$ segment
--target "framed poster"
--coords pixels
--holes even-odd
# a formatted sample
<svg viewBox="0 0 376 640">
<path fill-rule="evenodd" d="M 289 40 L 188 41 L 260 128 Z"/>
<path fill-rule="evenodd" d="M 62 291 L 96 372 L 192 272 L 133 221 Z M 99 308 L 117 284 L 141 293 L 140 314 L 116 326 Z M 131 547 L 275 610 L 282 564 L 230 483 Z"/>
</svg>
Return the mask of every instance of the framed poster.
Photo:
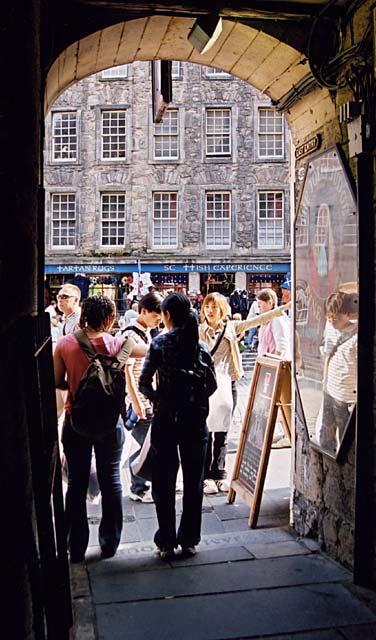
<svg viewBox="0 0 376 640">
<path fill-rule="evenodd" d="M 291 437 L 291 374 L 290 363 L 273 356 L 259 356 L 256 360 L 247 407 L 245 415 L 228 499 L 229 504 L 234 502 L 236 493 L 240 495 L 250 507 L 249 525 L 252 529 L 256 526 L 260 507 L 262 494 L 278 411 L 280 411 L 286 433 Z"/>
<path fill-rule="evenodd" d="M 332 459 L 339 461 L 339 455 L 356 401 L 357 392 L 358 296 L 358 232 L 357 209 L 353 188 L 338 146 L 334 146 L 312 157 L 307 166 L 295 223 L 296 331 L 298 335 L 301 364 L 297 381 L 303 413 L 311 445 Z"/>
</svg>

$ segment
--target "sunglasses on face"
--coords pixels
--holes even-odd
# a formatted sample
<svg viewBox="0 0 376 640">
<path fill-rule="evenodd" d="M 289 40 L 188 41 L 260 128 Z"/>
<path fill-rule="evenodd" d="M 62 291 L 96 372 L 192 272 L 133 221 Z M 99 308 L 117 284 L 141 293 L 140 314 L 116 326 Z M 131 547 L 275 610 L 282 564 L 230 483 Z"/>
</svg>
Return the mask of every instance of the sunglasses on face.
<svg viewBox="0 0 376 640">
<path fill-rule="evenodd" d="M 61 299 L 66 300 L 70 298 L 73 298 L 74 296 L 67 294 L 58 294 L 57 297 L 57 299 Z"/>
</svg>

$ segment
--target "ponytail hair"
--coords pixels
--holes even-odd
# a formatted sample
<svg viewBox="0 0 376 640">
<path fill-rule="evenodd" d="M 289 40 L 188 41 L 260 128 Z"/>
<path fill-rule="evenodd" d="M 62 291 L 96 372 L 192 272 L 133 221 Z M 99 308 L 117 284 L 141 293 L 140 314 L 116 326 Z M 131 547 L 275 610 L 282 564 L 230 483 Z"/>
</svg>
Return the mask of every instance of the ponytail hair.
<svg viewBox="0 0 376 640">
<path fill-rule="evenodd" d="M 173 292 L 164 299 L 161 306 L 161 311 L 164 313 L 168 312 L 173 328 L 178 330 L 179 342 L 182 353 L 191 354 L 192 358 L 197 351 L 199 337 L 198 328 L 198 322 L 195 314 L 187 297 L 183 294 L 179 292 Z"/>
</svg>

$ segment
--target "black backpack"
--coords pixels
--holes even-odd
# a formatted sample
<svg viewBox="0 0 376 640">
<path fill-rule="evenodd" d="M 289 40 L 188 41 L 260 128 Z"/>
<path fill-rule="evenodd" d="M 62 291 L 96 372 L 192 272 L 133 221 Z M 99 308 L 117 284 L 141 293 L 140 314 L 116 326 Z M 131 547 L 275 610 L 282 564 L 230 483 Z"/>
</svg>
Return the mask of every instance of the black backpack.
<svg viewBox="0 0 376 640">
<path fill-rule="evenodd" d="M 206 402 L 209 397 L 217 390 L 217 383 L 214 363 L 210 353 L 205 347 L 200 344 L 198 350 L 196 358 L 192 366 L 188 369 L 177 369 L 177 382 L 183 385 L 185 398 L 188 402 L 195 403 Z"/>
<path fill-rule="evenodd" d="M 83 330 L 79 329 L 74 334 L 81 348 L 90 360 L 88 367 L 81 378 L 78 388 L 74 397 L 71 396 L 71 421 L 73 429 L 82 436 L 92 439 L 99 439 L 105 437 L 115 430 L 124 400 L 125 394 L 125 377 L 124 366 L 132 349 L 133 341 L 126 339 L 120 350 L 116 356 L 105 355 L 96 353 L 86 334 Z"/>
<path fill-rule="evenodd" d="M 142 339 L 146 344 L 148 343 L 148 339 L 146 333 L 139 328 L 133 325 L 128 325 L 128 326 L 124 328 L 121 332 L 123 334 L 128 331 L 133 331 L 142 338 Z"/>
</svg>

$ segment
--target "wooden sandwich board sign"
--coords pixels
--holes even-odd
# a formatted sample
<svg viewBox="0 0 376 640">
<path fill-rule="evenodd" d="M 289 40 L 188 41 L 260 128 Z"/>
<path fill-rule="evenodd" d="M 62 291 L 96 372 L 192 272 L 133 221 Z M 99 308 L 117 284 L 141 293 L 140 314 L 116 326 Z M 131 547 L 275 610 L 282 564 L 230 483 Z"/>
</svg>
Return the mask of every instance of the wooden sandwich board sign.
<svg viewBox="0 0 376 640">
<path fill-rule="evenodd" d="M 273 356 L 259 356 L 256 361 L 250 389 L 249 397 L 238 448 L 228 499 L 228 503 L 233 503 L 237 493 L 250 506 L 249 527 L 256 528 L 260 507 L 262 494 L 278 411 L 282 419 L 285 435 L 291 441 L 291 372 L 290 363 Z"/>
</svg>

